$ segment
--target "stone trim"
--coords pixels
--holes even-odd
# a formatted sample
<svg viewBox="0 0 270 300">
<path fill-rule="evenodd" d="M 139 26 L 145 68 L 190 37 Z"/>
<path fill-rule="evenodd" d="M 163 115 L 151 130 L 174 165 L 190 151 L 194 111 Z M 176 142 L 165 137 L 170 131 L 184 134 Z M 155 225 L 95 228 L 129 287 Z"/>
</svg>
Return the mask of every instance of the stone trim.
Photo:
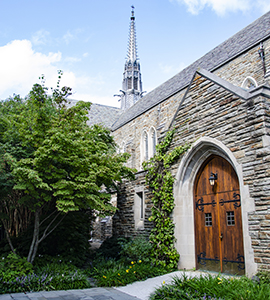
<svg viewBox="0 0 270 300">
<path fill-rule="evenodd" d="M 238 177 L 242 202 L 241 203 L 242 214 L 243 236 L 245 259 L 246 275 L 253 275 L 257 270 L 257 265 L 254 261 L 254 252 L 251 245 L 251 239 L 249 235 L 248 224 L 248 213 L 255 211 L 254 200 L 249 196 L 249 187 L 244 185 L 242 170 L 242 166 L 237 161 L 232 152 L 221 142 L 214 138 L 207 137 L 203 137 L 198 140 L 186 154 L 181 161 L 178 168 L 176 176 L 176 181 L 174 187 L 174 194 L 176 206 L 173 215 L 176 226 L 176 230 L 175 232 L 177 241 L 176 245 L 177 249 L 181 254 L 179 268 L 193 268 L 196 266 L 195 255 L 195 238 L 193 196 L 194 183 L 197 172 L 203 163 L 210 155 L 215 154 L 220 156 L 227 160 L 232 165 L 236 172 Z"/>
</svg>

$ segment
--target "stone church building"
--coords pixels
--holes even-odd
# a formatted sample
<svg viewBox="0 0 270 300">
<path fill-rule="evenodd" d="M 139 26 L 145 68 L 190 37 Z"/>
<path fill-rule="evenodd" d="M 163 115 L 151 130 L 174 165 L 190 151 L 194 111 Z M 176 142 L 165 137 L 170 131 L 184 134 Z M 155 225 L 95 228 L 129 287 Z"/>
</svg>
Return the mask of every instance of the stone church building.
<svg viewBox="0 0 270 300">
<path fill-rule="evenodd" d="M 130 236 L 139 233 L 149 233 L 153 225 L 148 220 L 151 214 L 150 192 L 145 184 L 145 175 L 141 163 L 155 154 L 155 146 L 169 129 L 176 128 L 172 148 L 189 142 L 192 146 L 171 169 L 175 179 L 174 191 L 175 203 L 173 218 L 175 225 L 176 247 L 180 255 L 179 268 L 195 269 L 205 269 L 251 275 L 260 269 L 270 269 L 270 11 L 266 14 L 200 58 L 192 64 L 152 91 L 143 95 L 140 65 L 137 54 L 134 10 L 131 12 L 128 55 L 124 68 L 122 88 L 119 95 L 121 102 L 121 109 L 94 104 L 90 112 L 90 123 L 102 122 L 109 126 L 121 151 L 130 153 L 129 166 L 137 169 L 136 180 L 123 182 L 117 201 L 118 210 L 113 219 L 113 233 L 121 235 Z M 106 121 L 97 119 L 104 113 L 109 115 Z"/>
</svg>

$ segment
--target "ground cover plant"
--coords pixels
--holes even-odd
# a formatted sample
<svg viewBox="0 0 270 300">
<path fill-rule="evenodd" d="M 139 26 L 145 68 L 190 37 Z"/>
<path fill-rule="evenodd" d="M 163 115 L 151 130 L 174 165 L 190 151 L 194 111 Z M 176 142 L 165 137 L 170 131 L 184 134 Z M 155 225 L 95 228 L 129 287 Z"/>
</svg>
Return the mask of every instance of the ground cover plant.
<svg viewBox="0 0 270 300">
<path fill-rule="evenodd" d="M 88 288 L 90 285 L 87 275 L 81 270 L 70 263 L 64 262 L 62 261 L 61 257 L 50 258 L 52 259 L 48 263 L 48 257 L 38 264 L 34 267 L 24 258 L 19 257 L 16 253 L 11 253 L 6 257 L 2 257 L 0 263 L 0 294 L 22 292 L 26 292 L 48 290 L 56 290 L 79 289 Z"/>
<path fill-rule="evenodd" d="M 111 259 L 109 260 L 104 260 L 98 263 L 91 274 L 96 280 L 96 285 L 101 287 L 104 286 L 110 287 L 113 286 L 124 286 L 131 283 L 162 275 L 170 272 L 167 268 L 153 264 L 148 261 L 139 260 L 137 261 L 131 261 L 129 265 L 127 262 L 118 261 Z"/>
<path fill-rule="evenodd" d="M 255 300 L 262 300 L 270 298 L 270 290 L 269 281 L 267 282 L 260 279 L 260 276 L 254 276 L 253 280 L 244 276 L 240 277 L 233 277 L 213 276 L 209 275 L 205 277 L 201 276 L 198 278 L 190 278 L 184 275 L 182 278 L 174 278 L 173 283 L 168 285 L 164 283 L 162 287 L 158 289 L 151 295 L 150 300 L 166 300 L 189 299 L 220 299 L 224 300 L 228 299 L 232 300 L 236 299 Z"/>
<path fill-rule="evenodd" d="M 137 281 L 165 274 L 175 270 L 167 266 L 155 264 L 150 256 L 152 249 L 152 245 L 146 237 L 138 236 L 131 240 L 123 238 L 115 238 L 110 239 L 101 246 L 95 257 L 86 271 L 89 277 L 94 278 L 97 286 L 122 286 Z M 115 250 L 110 252 L 108 248 L 107 247 Z"/>
</svg>

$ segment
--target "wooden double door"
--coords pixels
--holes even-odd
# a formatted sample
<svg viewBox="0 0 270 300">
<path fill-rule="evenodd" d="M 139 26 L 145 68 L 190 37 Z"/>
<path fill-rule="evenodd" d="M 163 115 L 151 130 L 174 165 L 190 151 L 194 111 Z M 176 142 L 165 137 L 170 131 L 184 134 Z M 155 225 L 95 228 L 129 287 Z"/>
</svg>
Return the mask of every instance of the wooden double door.
<svg viewBox="0 0 270 300">
<path fill-rule="evenodd" d="M 233 274 L 244 274 L 245 270 L 242 227 L 241 206 L 241 201 L 238 178 L 234 170 L 228 161 L 221 157 L 212 155 L 201 167 L 196 177 L 194 192 L 195 235 L 197 269 L 208 270 Z M 209 180 L 212 172 L 217 175 L 214 185 L 210 185 Z"/>
</svg>

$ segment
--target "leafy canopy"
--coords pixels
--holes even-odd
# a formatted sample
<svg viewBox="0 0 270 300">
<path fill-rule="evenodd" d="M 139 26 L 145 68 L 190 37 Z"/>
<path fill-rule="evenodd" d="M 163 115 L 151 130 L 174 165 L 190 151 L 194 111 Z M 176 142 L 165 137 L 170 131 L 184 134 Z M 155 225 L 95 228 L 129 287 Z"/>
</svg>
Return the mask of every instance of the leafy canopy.
<svg viewBox="0 0 270 300">
<path fill-rule="evenodd" d="M 127 154 L 117 154 L 116 145 L 109 130 L 99 125 L 95 125 L 90 128 L 87 124 L 87 113 L 90 108 L 91 103 L 78 102 L 74 107 L 68 107 L 67 98 L 71 90 L 65 87 L 61 90 L 56 89 L 50 97 L 45 88 L 36 83 L 24 102 L 17 96 L 1 103 L 0 110 L 1 115 L 0 130 L 0 148 L 3 176 L 11 176 L 14 184 L 13 188 L 24 192 L 23 202 L 34 211 L 37 207 L 41 207 L 44 203 L 54 199 L 58 210 L 65 212 L 77 210 L 81 208 L 91 207 L 105 213 L 113 212 L 114 208 L 109 204 L 110 195 L 106 191 L 113 186 L 115 181 L 120 181 L 123 176 L 132 176 L 132 171 L 123 165 L 127 159 Z M 8 165 L 12 173 L 7 170 Z"/>
</svg>

